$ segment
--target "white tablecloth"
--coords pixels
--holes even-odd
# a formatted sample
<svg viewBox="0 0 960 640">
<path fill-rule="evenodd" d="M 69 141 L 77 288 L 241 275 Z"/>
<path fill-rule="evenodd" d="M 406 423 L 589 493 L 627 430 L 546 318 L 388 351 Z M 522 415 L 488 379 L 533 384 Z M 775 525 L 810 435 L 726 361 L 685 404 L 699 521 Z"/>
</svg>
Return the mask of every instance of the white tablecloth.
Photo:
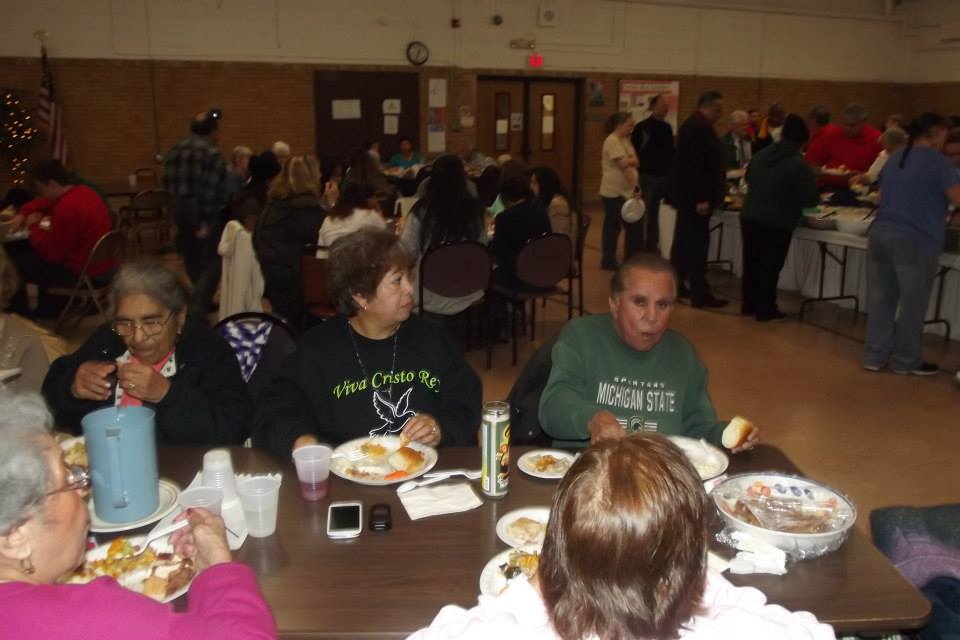
<svg viewBox="0 0 960 640">
<path fill-rule="evenodd" d="M 817 241 L 829 243 L 831 252 L 839 256 L 843 246 L 849 247 L 846 271 L 845 293 L 859 296 L 861 312 L 865 310 L 867 298 L 866 256 L 867 238 L 833 231 L 825 231 L 802 227 L 795 231 L 788 255 L 778 283 L 780 289 L 799 292 L 806 298 L 818 297 L 820 258 Z M 952 270 L 946 273 L 940 315 L 951 323 L 952 327 L 960 327 L 960 253 L 943 253 L 940 258 L 940 265 Z M 712 225 L 723 224 L 723 237 L 719 259 L 731 261 L 736 276 L 742 275 L 742 254 L 739 213 L 721 210 L 712 217 Z M 664 203 L 660 209 L 661 254 L 669 258 L 677 211 Z M 823 296 L 829 297 L 840 295 L 840 264 L 827 257 Z M 717 260 L 717 247 L 720 237 L 718 229 L 711 234 L 710 260 Z M 944 329 L 941 323 L 925 327 L 928 332 L 944 335 Z M 936 285 L 929 304 L 927 318 L 933 318 L 936 295 Z M 840 301 L 835 304 L 851 307 L 851 301 Z"/>
</svg>

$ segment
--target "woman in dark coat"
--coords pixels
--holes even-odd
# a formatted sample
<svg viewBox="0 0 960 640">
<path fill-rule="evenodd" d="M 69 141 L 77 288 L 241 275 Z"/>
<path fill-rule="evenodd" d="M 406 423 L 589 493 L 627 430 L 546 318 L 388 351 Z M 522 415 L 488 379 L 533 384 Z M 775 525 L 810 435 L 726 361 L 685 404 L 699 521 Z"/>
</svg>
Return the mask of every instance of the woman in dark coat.
<svg viewBox="0 0 960 640">
<path fill-rule="evenodd" d="M 187 292 L 172 271 L 154 262 L 137 262 L 124 265 L 114 278 L 111 293 L 111 322 L 100 327 L 74 353 L 54 360 L 43 384 L 43 393 L 53 412 L 58 427 L 79 433 L 83 416 L 95 410 L 109 406 L 148 406 L 156 411 L 156 431 L 159 442 L 175 444 L 233 445 L 242 443 L 247 436 L 252 406 L 236 357 L 228 344 L 201 319 L 186 315 Z"/>
<path fill-rule="evenodd" d="M 257 223 L 253 238 L 254 247 L 264 279 L 264 296 L 272 305 L 272 312 L 297 327 L 303 308 L 301 261 L 305 245 L 317 242 L 318 233 L 325 216 L 320 197 L 320 177 L 318 164 L 303 156 L 294 156 L 287 162 L 282 171 L 274 180 L 269 191 L 269 200 Z"/>
</svg>

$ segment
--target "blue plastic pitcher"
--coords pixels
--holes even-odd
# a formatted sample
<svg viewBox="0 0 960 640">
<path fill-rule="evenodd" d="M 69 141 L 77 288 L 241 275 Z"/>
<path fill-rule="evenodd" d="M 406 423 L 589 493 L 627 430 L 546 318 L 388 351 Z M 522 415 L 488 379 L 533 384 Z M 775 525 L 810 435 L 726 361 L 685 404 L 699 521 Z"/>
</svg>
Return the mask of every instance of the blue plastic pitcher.
<svg viewBox="0 0 960 640">
<path fill-rule="evenodd" d="M 82 420 L 91 473 L 95 512 L 99 519 L 111 523 L 127 523 L 142 519 L 157 510 L 159 498 L 157 460 L 155 434 L 155 411 L 145 407 L 109 407 L 89 413 Z"/>
</svg>

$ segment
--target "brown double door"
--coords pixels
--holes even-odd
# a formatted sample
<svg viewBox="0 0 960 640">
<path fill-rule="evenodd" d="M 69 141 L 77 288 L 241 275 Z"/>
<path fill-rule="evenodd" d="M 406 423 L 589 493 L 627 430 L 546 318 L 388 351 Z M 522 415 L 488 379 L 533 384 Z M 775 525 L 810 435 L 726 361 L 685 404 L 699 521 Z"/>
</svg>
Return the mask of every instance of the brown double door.
<svg viewBox="0 0 960 640">
<path fill-rule="evenodd" d="M 351 151 L 366 141 L 380 142 L 381 157 L 384 162 L 399 150 L 399 138 L 404 137 L 410 138 L 419 150 L 420 126 L 420 82 L 418 73 L 398 72 L 330 71 L 314 71 L 314 93 L 316 136 L 316 147 L 322 159 L 344 159 Z M 335 112 L 336 101 L 351 102 L 351 108 L 339 113 Z M 385 113 L 384 100 L 397 100 L 399 108 Z M 397 125 L 388 128 L 388 118 Z"/>
<path fill-rule="evenodd" d="M 531 166 L 549 165 L 557 172 L 565 188 L 574 195 L 579 191 L 577 176 L 578 171 L 576 150 L 579 142 L 578 111 L 579 80 L 546 80 L 526 78 L 480 78 L 478 82 L 477 105 L 477 147 L 479 151 L 494 158 L 506 154 L 522 159 Z"/>
</svg>

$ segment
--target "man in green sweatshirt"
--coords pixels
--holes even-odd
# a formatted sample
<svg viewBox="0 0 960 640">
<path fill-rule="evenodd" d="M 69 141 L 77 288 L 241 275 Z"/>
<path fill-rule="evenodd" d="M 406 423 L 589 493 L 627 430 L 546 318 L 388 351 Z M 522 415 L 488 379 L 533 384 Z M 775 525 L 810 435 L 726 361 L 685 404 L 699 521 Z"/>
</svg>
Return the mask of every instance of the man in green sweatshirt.
<svg viewBox="0 0 960 640">
<path fill-rule="evenodd" d="M 620 437 L 637 431 L 649 431 L 700 438 L 719 444 L 726 423 L 718 421 L 706 388 L 706 369 L 689 342 L 679 334 L 666 328 L 676 300 L 677 278 L 671 264 L 656 254 L 636 254 L 623 263 L 611 279 L 610 314 L 586 316 L 569 322 L 561 333 L 552 352 L 552 369 L 540 401 L 539 418 L 545 432 L 557 440 L 597 440 Z M 750 448 L 758 442 L 759 430 L 754 427 L 746 442 L 734 452 Z"/>
</svg>

